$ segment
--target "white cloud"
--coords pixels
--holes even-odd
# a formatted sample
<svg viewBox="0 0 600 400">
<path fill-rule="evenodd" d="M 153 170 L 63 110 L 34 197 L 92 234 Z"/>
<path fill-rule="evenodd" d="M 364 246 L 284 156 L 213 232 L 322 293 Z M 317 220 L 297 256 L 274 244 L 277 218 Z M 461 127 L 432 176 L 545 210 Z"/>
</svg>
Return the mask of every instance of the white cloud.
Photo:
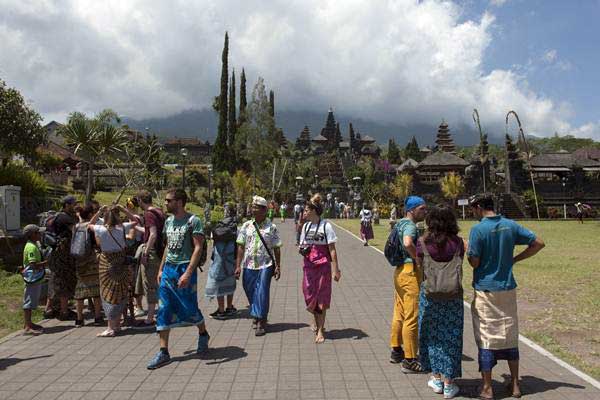
<svg viewBox="0 0 600 400">
<path fill-rule="evenodd" d="M 550 64 L 556 61 L 557 57 L 557 50 L 555 49 L 551 49 L 547 51 L 546 51 L 542 57 L 542 60 Z"/>
<path fill-rule="evenodd" d="M 508 0 L 490 0 L 490 4 L 493 6 L 500 7 L 504 5 L 507 1 Z"/>
<path fill-rule="evenodd" d="M 529 89 L 523 76 L 512 70 L 483 71 L 482 60 L 492 41 L 491 28 L 495 22 L 493 14 L 486 13 L 478 20 L 463 20 L 461 7 L 450 1 L 434 0 L 362 1 L 276 0 L 266 3 L 256 0 L 242 2 L 210 1 L 89 0 L 24 2 L 17 0 L 0 0 L 0 75 L 9 85 L 18 87 L 43 115 L 55 117 L 76 110 L 93 112 L 109 106 L 122 114 L 135 117 L 164 116 L 184 109 L 210 107 L 219 87 L 220 61 L 224 30 L 230 33 L 230 68 L 235 67 L 238 74 L 244 66 L 251 85 L 260 74 L 276 92 L 278 108 L 324 110 L 332 104 L 339 112 L 359 118 L 399 123 L 436 123 L 444 118 L 450 123 L 471 123 L 472 107 L 479 108 L 483 123 L 493 135 L 503 132 L 504 114 L 510 109 L 517 109 L 528 131 L 542 135 L 570 129 L 563 107 Z M 505 1 L 493 0 L 496 6 Z"/>
</svg>

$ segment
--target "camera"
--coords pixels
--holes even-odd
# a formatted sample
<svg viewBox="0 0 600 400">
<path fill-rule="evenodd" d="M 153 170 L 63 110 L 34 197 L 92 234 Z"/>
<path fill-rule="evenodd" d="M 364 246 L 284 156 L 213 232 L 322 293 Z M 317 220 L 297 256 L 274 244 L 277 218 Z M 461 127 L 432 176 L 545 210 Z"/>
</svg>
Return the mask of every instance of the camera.
<svg viewBox="0 0 600 400">
<path fill-rule="evenodd" d="M 309 254 L 311 249 L 310 246 L 304 245 L 303 245 L 299 247 L 299 250 L 298 250 L 301 255 L 305 257 Z"/>
</svg>

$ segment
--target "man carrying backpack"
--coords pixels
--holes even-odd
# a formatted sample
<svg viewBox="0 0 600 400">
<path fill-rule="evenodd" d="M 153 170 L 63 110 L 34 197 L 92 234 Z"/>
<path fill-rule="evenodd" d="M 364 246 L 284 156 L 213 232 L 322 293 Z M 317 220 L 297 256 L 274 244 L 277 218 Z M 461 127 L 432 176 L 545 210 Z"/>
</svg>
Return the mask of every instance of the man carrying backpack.
<svg viewBox="0 0 600 400">
<path fill-rule="evenodd" d="M 171 360 L 168 348 L 170 329 L 178 327 L 195 325 L 198 329 L 197 354 L 201 354 L 207 351 L 210 336 L 206 330 L 204 318 L 198 306 L 197 293 L 197 269 L 200 264 L 205 238 L 203 224 L 198 217 L 186 211 L 187 195 L 183 189 L 172 189 L 166 192 L 165 202 L 168 212 L 172 214 L 165 222 L 163 233 L 166 237 L 167 242 L 157 276 L 159 283 L 158 295 L 160 300 L 160 305 L 157 317 L 156 328 L 160 338 L 160 350 L 147 365 L 147 369 L 156 369 L 168 364 Z"/>
<path fill-rule="evenodd" d="M 402 363 L 402 373 L 420 373 L 422 369 L 417 359 L 418 345 L 418 314 L 419 286 L 422 279 L 419 271 L 415 268 L 416 248 L 418 233 L 416 223 L 424 219 L 426 209 L 425 200 L 417 196 L 408 196 L 404 203 L 406 216 L 395 225 L 400 238 L 399 243 L 402 253 L 401 261 L 396 267 L 394 275 L 395 297 L 394 311 L 392 320 L 390 345 L 392 349 L 390 359 L 391 363 Z"/>
<path fill-rule="evenodd" d="M 154 317 L 156 306 L 158 302 L 157 290 L 158 286 L 157 276 L 160 263 L 163 255 L 164 247 L 162 233 L 165 221 L 165 215 L 161 209 L 153 206 L 152 194 L 144 189 L 137 194 L 138 203 L 144 212 L 143 218 L 145 222 L 144 228 L 143 245 L 143 249 L 140 261 L 140 268 L 136 284 L 135 294 L 145 294 L 148 303 L 147 316 L 140 326 L 149 327 L 154 325 Z"/>
</svg>

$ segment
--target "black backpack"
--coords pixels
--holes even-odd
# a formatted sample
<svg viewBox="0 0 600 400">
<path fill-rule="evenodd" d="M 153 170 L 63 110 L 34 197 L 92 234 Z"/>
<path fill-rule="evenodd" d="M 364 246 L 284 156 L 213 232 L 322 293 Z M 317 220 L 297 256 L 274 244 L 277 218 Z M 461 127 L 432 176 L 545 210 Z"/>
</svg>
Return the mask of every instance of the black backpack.
<svg viewBox="0 0 600 400">
<path fill-rule="evenodd" d="M 231 217 L 227 217 L 222 220 L 216 223 L 216 224 L 212 231 L 212 237 L 215 242 L 224 242 L 235 241 L 237 237 L 237 222 L 235 218 Z"/>
<path fill-rule="evenodd" d="M 394 227 L 389 235 L 384 248 L 384 254 L 391 266 L 396 267 L 404 263 L 406 256 L 404 249 L 403 240 L 403 235 L 400 228 L 404 225 L 398 222 Z"/>
</svg>

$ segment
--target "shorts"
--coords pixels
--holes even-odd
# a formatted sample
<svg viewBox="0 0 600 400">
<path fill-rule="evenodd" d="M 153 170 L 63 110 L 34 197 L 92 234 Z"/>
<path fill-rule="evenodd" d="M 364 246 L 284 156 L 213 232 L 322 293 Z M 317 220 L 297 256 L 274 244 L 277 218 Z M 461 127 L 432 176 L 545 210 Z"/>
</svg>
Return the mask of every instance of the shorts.
<svg viewBox="0 0 600 400">
<path fill-rule="evenodd" d="M 38 284 L 25 285 L 23 300 L 23 310 L 32 310 L 38 307 L 40 297 L 42 289 L 42 283 L 36 283 Z"/>
</svg>

